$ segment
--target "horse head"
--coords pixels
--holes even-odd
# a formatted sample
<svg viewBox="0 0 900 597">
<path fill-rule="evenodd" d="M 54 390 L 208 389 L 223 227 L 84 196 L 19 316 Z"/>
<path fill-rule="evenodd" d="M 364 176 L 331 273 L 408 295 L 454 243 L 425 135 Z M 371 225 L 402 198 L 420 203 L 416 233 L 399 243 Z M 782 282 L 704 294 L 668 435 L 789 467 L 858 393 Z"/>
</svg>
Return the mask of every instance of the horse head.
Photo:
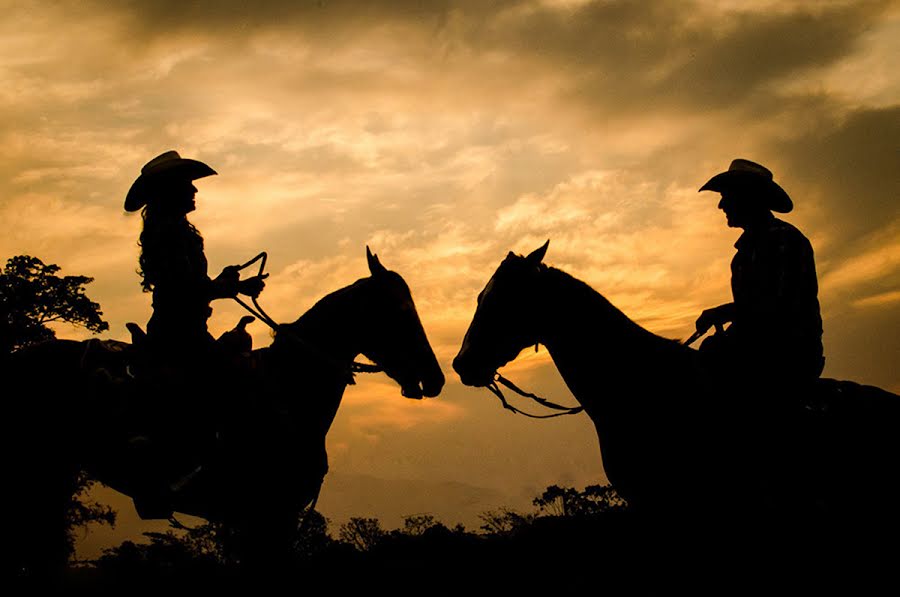
<svg viewBox="0 0 900 597">
<path fill-rule="evenodd" d="M 345 364 L 347 368 L 360 353 L 375 363 L 375 367 L 362 366 L 362 370 L 383 371 L 400 385 L 403 396 L 411 398 L 434 397 L 440 393 L 445 380 L 420 320 L 408 286 L 400 275 L 384 267 L 376 255 L 367 248 L 368 265 L 371 275 L 326 296 L 292 324 L 281 325 L 272 348 L 282 346 L 288 351 L 293 350 L 292 338 L 300 338 L 304 345 L 326 358 L 321 363 Z"/>
<path fill-rule="evenodd" d="M 409 287 L 400 275 L 384 267 L 367 246 L 367 259 L 371 276 L 358 282 L 364 290 L 357 295 L 359 316 L 356 322 L 360 329 L 360 351 L 364 356 L 378 365 L 390 377 L 400 385 L 402 395 L 408 398 L 436 397 L 444 385 L 445 379 L 419 318 Z"/>
<path fill-rule="evenodd" d="M 546 267 L 541 263 L 549 245 L 549 241 L 525 257 L 510 252 L 499 266 L 478 297 L 476 312 L 466 334 L 460 350 L 452 365 L 466 386 L 485 386 L 492 382 L 497 369 L 514 359 L 524 348 L 538 343 L 536 320 L 538 316 L 540 299 L 536 289 L 537 278 Z"/>
</svg>

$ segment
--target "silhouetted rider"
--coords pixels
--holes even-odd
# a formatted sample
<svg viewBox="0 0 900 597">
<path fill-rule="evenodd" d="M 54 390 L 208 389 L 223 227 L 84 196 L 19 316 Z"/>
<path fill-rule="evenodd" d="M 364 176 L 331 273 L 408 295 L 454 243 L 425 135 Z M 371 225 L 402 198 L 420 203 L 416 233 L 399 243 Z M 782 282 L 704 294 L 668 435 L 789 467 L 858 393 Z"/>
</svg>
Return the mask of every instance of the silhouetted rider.
<svg viewBox="0 0 900 597">
<path fill-rule="evenodd" d="M 732 381 L 743 384 L 788 387 L 813 381 L 821 374 L 823 368 L 822 323 L 817 296 L 818 289 L 813 250 L 810 243 L 797 228 L 773 216 L 772 211 L 786 213 L 792 210 L 793 204 L 789 196 L 773 179 L 772 173 L 764 167 L 748 160 L 735 159 L 727 171 L 714 176 L 699 189 L 720 192 L 722 198 L 717 206 L 725 212 L 728 227 L 742 228 L 744 232 L 735 245 L 737 252 L 731 263 L 733 302 L 705 310 L 696 321 L 696 330 L 702 334 L 711 327 L 732 323 L 726 330 L 707 339 L 701 346 L 701 353 L 717 372 Z"/>
<path fill-rule="evenodd" d="M 144 340 L 141 395 L 144 399 L 138 401 L 137 429 L 130 445 L 134 448 L 136 468 L 143 471 L 135 488 L 135 504 L 142 518 L 156 518 L 168 516 L 174 470 L 202 462 L 207 467 L 215 448 L 219 418 L 245 382 L 230 361 L 234 356 L 210 335 L 207 328 L 211 301 L 243 294 L 256 297 L 264 287 L 263 275 L 240 280 L 238 268 L 231 265 L 213 280 L 209 276 L 202 235 L 186 218 L 196 207 L 194 180 L 216 174 L 214 170 L 202 162 L 183 158 L 175 151 L 168 151 L 148 162 L 128 192 L 124 207 L 129 213 L 142 209 L 143 229 L 140 238 L 141 253 L 139 261 L 143 289 L 153 293 L 153 313 L 147 325 L 147 334 Z"/>
<path fill-rule="evenodd" d="M 214 279 L 209 279 L 203 239 L 198 230 L 187 220 L 187 215 L 196 208 L 194 180 L 216 174 L 214 170 L 200 161 L 182 158 L 174 151 L 168 151 L 148 162 L 130 189 L 125 201 L 125 210 L 132 212 L 143 208 L 144 227 L 140 237 L 141 255 L 139 261 L 143 289 L 153 292 L 153 314 L 147 325 L 147 340 L 151 351 L 163 351 L 174 359 L 184 356 L 190 358 L 207 353 L 214 341 L 207 329 L 207 321 L 212 312 L 210 302 L 215 299 L 234 297 L 239 293 L 256 297 L 264 287 L 263 275 L 240 280 L 237 268 L 230 266 Z"/>
</svg>

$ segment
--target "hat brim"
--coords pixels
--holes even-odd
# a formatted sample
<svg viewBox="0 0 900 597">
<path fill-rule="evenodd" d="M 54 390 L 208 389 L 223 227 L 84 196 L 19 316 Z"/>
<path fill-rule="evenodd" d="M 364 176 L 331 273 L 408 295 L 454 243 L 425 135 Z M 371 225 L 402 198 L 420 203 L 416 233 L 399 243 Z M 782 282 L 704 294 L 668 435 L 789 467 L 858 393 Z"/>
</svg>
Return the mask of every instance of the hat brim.
<svg viewBox="0 0 900 597">
<path fill-rule="evenodd" d="M 774 212 L 787 213 L 793 210 L 793 202 L 787 193 L 774 181 L 751 172 L 730 170 L 716 175 L 701 187 L 699 191 L 712 191 L 721 192 L 739 188 L 751 190 L 758 194 L 766 203 L 766 207 Z"/>
<path fill-rule="evenodd" d="M 125 210 L 131 212 L 141 209 L 151 199 L 151 191 L 162 182 L 169 180 L 194 180 L 218 174 L 210 166 L 197 160 L 180 158 L 166 162 L 147 172 L 143 172 L 135 181 L 127 193 L 124 205 Z"/>
</svg>

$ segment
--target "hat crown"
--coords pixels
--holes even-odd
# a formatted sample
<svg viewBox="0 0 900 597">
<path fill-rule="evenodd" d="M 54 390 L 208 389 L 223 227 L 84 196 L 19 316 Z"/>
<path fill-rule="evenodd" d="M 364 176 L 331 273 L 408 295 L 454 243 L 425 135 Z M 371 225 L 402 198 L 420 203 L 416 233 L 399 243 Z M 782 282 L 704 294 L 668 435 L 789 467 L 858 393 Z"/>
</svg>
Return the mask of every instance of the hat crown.
<svg viewBox="0 0 900 597">
<path fill-rule="evenodd" d="M 727 171 L 719 173 L 706 182 L 699 190 L 706 191 L 726 192 L 730 190 L 739 189 L 751 191 L 761 199 L 769 209 L 782 213 L 789 213 L 793 208 L 793 203 L 788 194 L 774 181 L 772 172 L 760 164 L 744 159 L 739 158 L 732 161 Z"/>
<path fill-rule="evenodd" d="M 176 150 L 170 150 L 150 160 L 140 171 L 144 174 L 150 173 L 153 170 L 167 163 L 181 160 L 181 157 Z"/>
<path fill-rule="evenodd" d="M 150 160 L 141 170 L 141 174 L 133 184 L 126 197 L 125 206 L 125 211 L 135 211 L 147 204 L 152 192 L 159 190 L 152 188 L 159 182 L 184 181 L 191 181 L 216 174 L 216 171 L 206 164 L 196 160 L 182 158 L 177 151 L 169 150 Z"/>
<path fill-rule="evenodd" d="M 760 164 L 744 159 L 739 158 L 733 160 L 730 165 L 728 171 L 745 172 L 761 176 L 769 180 L 773 180 L 773 176 L 772 172 Z"/>
</svg>

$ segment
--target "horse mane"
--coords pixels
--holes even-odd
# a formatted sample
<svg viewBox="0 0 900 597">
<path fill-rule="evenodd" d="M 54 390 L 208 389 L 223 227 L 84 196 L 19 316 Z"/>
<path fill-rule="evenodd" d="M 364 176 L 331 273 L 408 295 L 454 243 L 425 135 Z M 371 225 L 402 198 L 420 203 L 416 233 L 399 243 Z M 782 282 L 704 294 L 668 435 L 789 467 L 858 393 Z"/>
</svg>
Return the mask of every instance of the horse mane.
<svg viewBox="0 0 900 597">
<path fill-rule="evenodd" d="M 579 304 L 584 304 L 592 308 L 591 312 L 600 313 L 611 322 L 624 328 L 631 327 L 647 331 L 633 321 L 599 292 L 583 281 L 560 269 L 542 264 L 544 268 L 544 273 L 548 274 L 548 278 L 556 286 L 566 286 L 571 295 L 566 298 L 577 300 Z"/>
<path fill-rule="evenodd" d="M 331 317 L 323 316 L 331 313 L 341 301 L 351 294 L 359 290 L 372 277 L 360 278 L 353 283 L 332 292 L 326 295 L 320 299 L 297 319 L 283 326 L 296 333 L 300 333 L 323 323 L 332 321 Z M 276 333 L 273 342 L 273 346 L 279 343 L 279 334 Z"/>
<path fill-rule="evenodd" d="M 683 372 L 694 370 L 695 351 L 683 345 L 680 341 L 662 337 L 646 329 L 631 319 L 599 292 L 588 284 L 564 271 L 541 263 L 541 272 L 546 275 L 548 296 L 565 296 L 566 304 L 555 307 L 582 314 L 584 326 L 591 329 L 602 329 L 622 340 L 610 349 L 603 348 L 609 346 L 600 339 L 601 351 L 606 354 L 633 349 L 649 350 L 648 354 L 657 355 L 657 364 L 666 364 L 664 368 L 675 367 Z"/>
</svg>

